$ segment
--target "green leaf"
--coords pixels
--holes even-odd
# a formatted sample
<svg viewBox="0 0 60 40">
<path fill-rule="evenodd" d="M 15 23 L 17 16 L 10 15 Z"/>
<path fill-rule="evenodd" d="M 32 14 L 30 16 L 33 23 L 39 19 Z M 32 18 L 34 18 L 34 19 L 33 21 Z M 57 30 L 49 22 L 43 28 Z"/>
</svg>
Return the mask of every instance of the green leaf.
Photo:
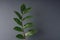
<svg viewBox="0 0 60 40">
<path fill-rule="evenodd" d="M 24 18 L 22 19 L 25 20 L 33 17 L 31 16 L 27 16 Z"/>
<path fill-rule="evenodd" d="M 33 24 L 30 22 L 31 23 L 26 23 L 24 26 L 24 28 L 28 28 L 32 27 Z"/>
<path fill-rule="evenodd" d="M 24 36 L 22 34 L 19 34 L 15 36 L 20 39 L 24 39 Z"/>
<path fill-rule="evenodd" d="M 24 14 L 29 13 L 27 12 L 31 11 L 32 8 L 30 7 L 24 10 Z"/>
<path fill-rule="evenodd" d="M 23 15 L 23 12 L 26 8 L 25 4 L 22 4 L 21 7 L 21 12 Z"/>
<path fill-rule="evenodd" d="M 22 28 L 21 28 L 17 26 L 16 25 L 13 29 L 17 31 L 22 32 L 23 31 Z"/>
<path fill-rule="evenodd" d="M 20 12 L 14 11 L 15 13 L 18 17 L 18 18 L 22 20 L 22 18 L 21 14 L 18 13 Z"/>
<path fill-rule="evenodd" d="M 36 32 L 36 31 L 32 29 L 30 30 L 26 33 L 25 32 L 25 36 L 29 37 L 35 34 Z"/>
<path fill-rule="evenodd" d="M 22 26 L 22 22 L 17 18 L 13 18 L 16 23 Z"/>
</svg>

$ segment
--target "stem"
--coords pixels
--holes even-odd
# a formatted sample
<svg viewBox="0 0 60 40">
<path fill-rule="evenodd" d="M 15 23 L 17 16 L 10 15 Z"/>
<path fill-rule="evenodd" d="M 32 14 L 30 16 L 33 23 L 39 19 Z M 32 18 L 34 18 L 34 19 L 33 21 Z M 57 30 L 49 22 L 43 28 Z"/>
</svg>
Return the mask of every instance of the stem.
<svg viewBox="0 0 60 40">
<path fill-rule="evenodd" d="M 22 40 L 26 40 L 25 32 L 23 26 L 24 28 L 23 21 L 23 13 L 22 16 L 22 24 L 23 34 L 25 38 Z"/>
</svg>

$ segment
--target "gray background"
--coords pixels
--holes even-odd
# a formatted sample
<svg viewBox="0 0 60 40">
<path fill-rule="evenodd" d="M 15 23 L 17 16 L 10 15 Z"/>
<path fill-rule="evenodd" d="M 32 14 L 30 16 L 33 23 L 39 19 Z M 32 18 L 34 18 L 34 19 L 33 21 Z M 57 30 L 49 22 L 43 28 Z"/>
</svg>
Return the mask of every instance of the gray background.
<svg viewBox="0 0 60 40">
<path fill-rule="evenodd" d="M 17 25 L 13 20 L 14 17 L 16 17 L 16 15 L 14 14 L 14 10 L 16 10 L 19 11 L 19 7 L 22 3 L 25 3 L 27 5 L 32 7 L 32 11 L 29 13 L 34 16 L 33 21 L 36 25 L 33 26 L 36 28 L 36 30 L 38 30 L 37 34 L 30 38 L 29 38 L 29 40 L 37 40 L 40 39 L 42 37 L 42 39 L 44 39 L 44 40 L 60 40 L 60 1 L 57 0 L 0 0 L 0 40 L 19 40 L 18 38 L 15 37 L 17 33 L 18 34 L 19 33 L 13 30 L 13 27 Z M 43 37 L 42 36 L 43 36 Z"/>
</svg>

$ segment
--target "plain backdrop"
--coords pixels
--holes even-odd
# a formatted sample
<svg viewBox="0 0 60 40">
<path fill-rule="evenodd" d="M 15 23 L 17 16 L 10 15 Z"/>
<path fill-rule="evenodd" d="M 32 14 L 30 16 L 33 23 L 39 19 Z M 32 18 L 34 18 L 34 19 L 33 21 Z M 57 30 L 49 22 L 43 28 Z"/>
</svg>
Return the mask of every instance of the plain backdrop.
<svg viewBox="0 0 60 40">
<path fill-rule="evenodd" d="M 39 40 L 42 37 L 42 39 L 44 39 L 44 40 L 60 40 L 60 1 L 59 0 L 0 0 L 0 40 L 21 40 L 15 37 L 17 33 L 18 34 L 19 32 L 13 30 L 13 27 L 17 25 L 14 21 L 13 19 L 14 17 L 18 17 L 14 14 L 14 10 L 20 11 L 20 8 L 19 8 L 22 3 L 25 3 L 26 4 L 26 6 L 31 6 L 32 7 L 32 11 L 30 13 L 31 15 L 35 17 L 32 20 L 35 23 L 34 27 L 38 32 L 36 33 L 36 35 L 34 35 L 33 37 L 29 38 L 29 40 Z M 43 36 L 43 37 L 42 36 Z"/>
</svg>

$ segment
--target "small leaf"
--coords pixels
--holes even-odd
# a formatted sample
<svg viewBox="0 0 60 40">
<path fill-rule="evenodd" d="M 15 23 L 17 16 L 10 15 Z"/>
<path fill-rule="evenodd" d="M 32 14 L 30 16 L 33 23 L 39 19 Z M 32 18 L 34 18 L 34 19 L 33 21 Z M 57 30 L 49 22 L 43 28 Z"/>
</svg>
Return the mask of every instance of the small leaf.
<svg viewBox="0 0 60 40">
<path fill-rule="evenodd" d="M 30 30 L 26 33 L 25 32 L 25 36 L 29 37 L 35 34 L 36 33 L 35 30 L 32 29 Z"/>
<path fill-rule="evenodd" d="M 16 23 L 22 26 L 22 22 L 17 18 L 13 18 Z"/>
<path fill-rule="evenodd" d="M 24 18 L 22 19 L 25 20 L 33 17 L 31 16 L 27 16 Z"/>
<path fill-rule="evenodd" d="M 34 34 L 35 32 L 36 34 L 36 30 L 32 29 L 28 30 Z"/>
<path fill-rule="evenodd" d="M 14 11 L 15 13 L 18 17 L 18 18 L 22 20 L 22 16 L 18 13 L 20 12 Z"/>
<path fill-rule="evenodd" d="M 22 28 L 21 28 L 17 26 L 16 25 L 13 29 L 17 31 L 22 32 L 23 31 Z"/>
<path fill-rule="evenodd" d="M 20 39 L 24 39 L 24 36 L 22 34 L 19 34 L 15 36 Z"/>
<path fill-rule="evenodd" d="M 32 27 L 33 24 L 30 22 L 31 23 L 26 23 L 24 26 L 24 28 L 28 28 Z"/>
<path fill-rule="evenodd" d="M 24 10 L 24 14 L 29 13 L 27 12 L 31 11 L 32 8 L 30 7 Z"/>
<path fill-rule="evenodd" d="M 23 12 L 26 8 L 25 4 L 22 4 L 21 7 L 21 13 L 23 13 Z"/>
</svg>

